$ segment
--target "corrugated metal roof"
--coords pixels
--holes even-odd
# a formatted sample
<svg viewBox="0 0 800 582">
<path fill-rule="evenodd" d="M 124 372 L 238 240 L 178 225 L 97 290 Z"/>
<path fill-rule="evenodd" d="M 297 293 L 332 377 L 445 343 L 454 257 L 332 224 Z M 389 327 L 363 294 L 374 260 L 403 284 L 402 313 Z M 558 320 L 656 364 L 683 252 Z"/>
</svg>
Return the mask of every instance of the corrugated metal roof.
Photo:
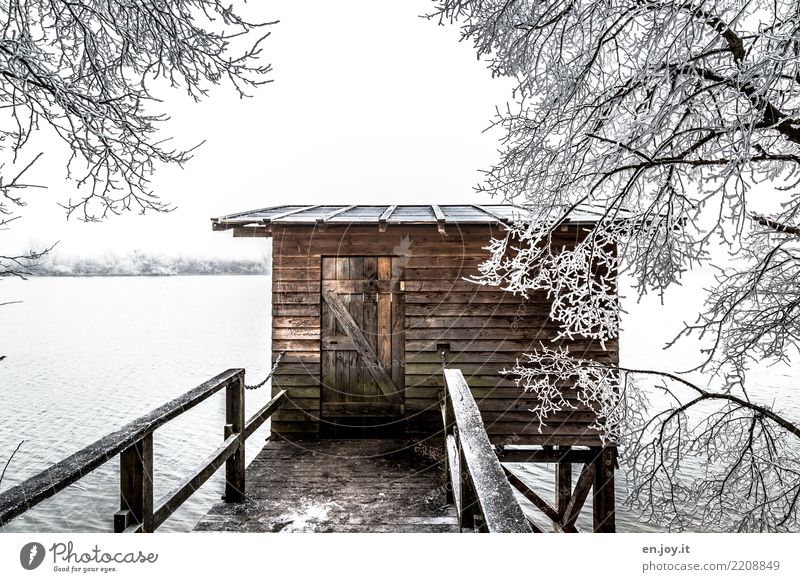
<svg viewBox="0 0 800 582">
<path fill-rule="evenodd" d="M 222 230 L 245 226 L 262 226 L 276 224 L 308 225 L 321 224 L 329 225 L 346 224 L 437 224 L 441 226 L 448 224 L 487 224 L 508 223 L 525 215 L 526 209 L 508 204 L 500 205 L 485 205 L 290 205 L 275 206 L 210 219 L 214 230 Z M 596 222 L 603 212 L 587 206 L 581 206 L 570 214 L 569 223 L 589 223 Z"/>
</svg>

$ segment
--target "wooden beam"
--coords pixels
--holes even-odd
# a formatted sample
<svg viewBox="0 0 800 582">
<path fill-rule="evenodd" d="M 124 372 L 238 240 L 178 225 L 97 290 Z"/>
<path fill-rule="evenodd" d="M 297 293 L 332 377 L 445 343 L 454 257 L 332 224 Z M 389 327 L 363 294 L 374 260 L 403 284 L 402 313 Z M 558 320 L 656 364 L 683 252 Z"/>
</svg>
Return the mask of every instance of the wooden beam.
<svg viewBox="0 0 800 582">
<path fill-rule="evenodd" d="M 133 523 L 141 525 L 141 531 L 151 534 L 154 530 L 153 501 L 153 437 L 151 432 L 123 451 L 120 456 L 120 512 L 127 512 L 123 518 L 124 526 L 115 515 L 115 531 L 121 532 Z"/>
<path fill-rule="evenodd" d="M 562 520 L 564 529 L 569 531 L 573 528 L 594 481 L 595 468 L 593 463 L 589 463 L 584 465 L 575 488 L 567 504 Z"/>
<path fill-rule="evenodd" d="M 218 448 L 202 462 L 198 466 L 189 477 L 185 479 L 169 493 L 161 498 L 154 513 L 154 527 L 157 528 L 209 479 L 238 448 L 239 444 L 237 434 L 233 434 Z"/>
<path fill-rule="evenodd" d="M 288 398 L 287 390 L 281 390 L 265 405 L 247 421 L 245 429 L 245 439 L 249 438 L 276 410 L 278 410 Z"/>
<path fill-rule="evenodd" d="M 255 238 L 262 237 L 266 238 L 271 236 L 271 228 L 263 225 L 256 226 L 238 226 L 233 228 L 233 238 Z"/>
<path fill-rule="evenodd" d="M 307 206 L 297 209 L 277 214 L 277 215 L 266 218 L 263 219 L 264 224 L 271 224 L 277 220 L 285 218 L 304 211 L 311 210 L 315 208 L 318 208 L 322 205 L 314 205 L 310 206 Z"/>
<path fill-rule="evenodd" d="M 398 389 L 373 351 L 371 346 L 337 294 L 326 288 L 322 288 L 322 295 L 341 327 L 353 342 L 355 350 L 358 354 L 380 389 L 391 403 L 402 404 L 402 397 Z"/>
<path fill-rule="evenodd" d="M 598 457 L 595 466 L 593 508 L 593 531 L 597 533 L 615 533 L 615 503 L 614 476 L 616 461 L 616 447 L 604 447 Z"/>
<path fill-rule="evenodd" d="M 432 209 L 437 221 L 438 230 L 442 235 L 446 235 L 445 229 L 445 225 L 446 219 L 441 209 L 438 205 L 431 205 Z"/>
<path fill-rule="evenodd" d="M 498 214 L 492 210 L 480 205 L 472 205 L 473 207 L 490 216 L 499 222 L 503 224 L 507 224 L 510 220 Z"/>
<path fill-rule="evenodd" d="M 572 463 L 561 459 L 556 466 L 555 480 L 556 494 L 556 504 L 558 513 L 563 516 L 566 511 L 567 505 L 571 496 L 572 486 Z"/>
<path fill-rule="evenodd" d="M 390 217 L 397 207 L 397 205 L 391 205 L 380 215 L 379 220 L 379 231 L 384 233 L 387 229 L 387 222 Z"/>
<path fill-rule="evenodd" d="M 446 455 L 450 488 L 448 497 L 452 497 L 452 502 L 455 504 L 458 516 L 461 516 L 462 512 L 461 477 L 460 455 L 458 451 L 455 437 L 451 434 L 446 436 Z"/>
<path fill-rule="evenodd" d="M 503 463 L 555 463 L 564 462 L 580 464 L 594 462 L 598 454 L 597 452 L 589 449 L 566 449 L 565 448 L 548 450 L 542 449 L 506 449 L 498 453 L 499 460 Z"/>
<path fill-rule="evenodd" d="M 328 220 L 351 209 L 356 207 L 358 205 L 349 205 L 351 206 L 346 206 L 317 219 L 316 222 L 319 224 L 323 224 Z"/>
<path fill-rule="evenodd" d="M 511 486 L 518 490 L 521 494 L 545 514 L 549 519 L 555 523 L 560 522 L 561 516 L 554 508 L 544 500 L 507 467 L 503 467 L 504 472 Z"/>
</svg>

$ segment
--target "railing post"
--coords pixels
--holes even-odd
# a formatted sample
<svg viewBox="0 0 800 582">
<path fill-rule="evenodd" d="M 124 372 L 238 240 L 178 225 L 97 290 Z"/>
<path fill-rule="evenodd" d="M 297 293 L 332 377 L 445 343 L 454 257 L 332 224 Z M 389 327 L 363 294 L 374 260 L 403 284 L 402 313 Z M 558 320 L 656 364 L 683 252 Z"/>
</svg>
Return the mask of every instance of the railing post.
<svg viewBox="0 0 800 582">
<path fill-rule="evenodd" d="M 130 525 L 141 524 L 140 532 L 149 533 L 154 532 L 153 507 L 153 434 L 149 433 L 120 453 L 120 511 L 114 515 L 114 532 L 119 533 L 125 531 Z"/>
<path fill-rule="evenodd" d="M 244 501 L 245 495 L 245 423 L 244 388 L 244 373 L 242 372 L 234 379 L 230 381 L 226 388 L 226 423 L 224 433 L 225 440 L 234 434 L 239 434 L 239 445 L 237 450 L 226 462 L 226 485 L 224 498 L 225 502 L 239 502 Z"/>
</svg>

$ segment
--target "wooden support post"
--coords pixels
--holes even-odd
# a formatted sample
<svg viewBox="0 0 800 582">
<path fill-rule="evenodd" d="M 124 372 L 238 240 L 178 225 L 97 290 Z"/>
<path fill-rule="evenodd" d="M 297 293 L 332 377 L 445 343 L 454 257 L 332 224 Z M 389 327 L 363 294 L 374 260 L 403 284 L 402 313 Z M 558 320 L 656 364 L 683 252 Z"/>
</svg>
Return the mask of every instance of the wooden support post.
<svg viewBox="0 0 800 582">
<path fill-rule="evenodd" d="M 131 524 L 141 524 L 140 532 L 149 533 L 154 532 L 153 507 L 153 435 L 149 433 L 121 452 L 120 457 L 120 510 L 114 517 L 114 532 L 119 533 L 125 531 Z"/>
<path fill-rule="evenodd" d="M 476 530 L 475 513 L 480 511 L 475 493 L 473 484 L 470 479 L 468 466 L 465 458 L 462 443 L 459 447 L 459 463 L 460 495 L 461 499 L 460 506 L 459 524 L 461 531 L 466 530 Z"/>
<path fill-rule="evenodd" d="M 226 462 L 226 485 L 224 498 L 225 502 L 243 502 L 245 497 L 245 423 L 244 388 L 244 378 L 242 374 L 230 381 L 226 388 L 226 413 L 225 440 L 234 434 L 239 434 L 239 445 L 237 450 Z"/>
<path fill-rule="evenodd" d="M 567 504 L 562 520 L 563 526 L 565 531 L 574 531 L 574 526 L 594 481 L 595 467 L 595 463 L 588 463 L 584 465 L 574 490 Z"/>
<path fill-rule="evenodd" d="M 617 452 L 616 447 L 610 446 L 600 449 L 595 463 L 593 509 L 593 531 L 600 533 L 615 533 L 615 502 L 614 479 Z"/>
<path fill-rule="evenodd" d="M 457 466 L 457 459 L 454 451 L 450 452 L 452 447 L 448 442 L 450 440 L 455 443 L 452 415 L 448 401 L 447 389 L 445 389 L 440 395 L 441 408 L 444 427 L 444 473 L 446 497 L 446 503 L 451 504 L 455 503 L 454 492 L 454 484 L 451 479 L 451 463 Z M 454 438 L 449 438 L 452 434 Z"/>
<path fill-rule="evenodd" d="M 458 461 L 448 442 L 448 436 L 451 435 L 455 436 L 455 432 L 452 408 L 449 402 L 449 393 L 445 384 L 444 373 L 447 363 L 446 357 L 448 352 L 443 349 L 440 353 L 443 374 L 442 376 L 443 388 L 439 395 L 443 425 L 444 447 L 444 471 L 446 498 L 446 503 L 451 504 L 455 504 L 454 490 L 456 486 L 451 479 L 451 472 L 450 463 L 458 464 Z M 451 442 L 455 443 L 455 437 Z M 454 474 L 459 474 L 460 470 Z"/>
<path fill-rule="evenodd" d="M 555 476 L 556 484 L 556 509 L 559 515 L 563 517 L 566 511 L 567 505 L 571 496 L 572 486 L 572 463 L 568 461 L 562 460 L 557 463 Z M 568 451 L 572 448 L 568 446 L 559 448 L 559 453 Z"/>
</svg>

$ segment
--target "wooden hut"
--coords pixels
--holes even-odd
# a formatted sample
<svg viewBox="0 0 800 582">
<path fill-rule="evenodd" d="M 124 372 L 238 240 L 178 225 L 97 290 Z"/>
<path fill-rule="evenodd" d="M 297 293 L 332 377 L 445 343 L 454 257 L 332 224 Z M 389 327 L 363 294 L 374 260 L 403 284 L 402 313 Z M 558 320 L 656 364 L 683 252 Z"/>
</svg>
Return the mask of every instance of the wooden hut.
<svg viewBox="0 0 800 582">
<path fill-rule="evenodd" d="M 287 206 L 272 207 L 212 219 L 214 230 L 232 230 L 235 237 L 272 237 L 272 355 L 284 354 L 273 379 L 273 391 L 288 390 L 289 402 L 272 417 L 272 438 L 300 440 L 334 437 L 381 437 L 402 435 L 422 440 L 443 431 L 438 399 L 443 383 L 441 355 L 444 351 L 448 365 L 462 370 L 477 402 L 491 443 L 504 445 L 583 446 L 597 447 L 602 444 L 591 424 L 593 415 L 580 409 L 552 417 L 541 428 L 530 411 L 534 396 L 518 388 L 513 378 L 497 374 L 502 368 L 511 367 L 522 353 L 544 344 L 552 347 L 557 328 L 549 319 L 549 305 L 544 294 L 524 300 L 520 296 L 464 280 L 478 274 L 477 266 L 489 256 L 485 248 L 492 237 L 503 236 L 504 227 L 520 209 L 507 205 Z M 565 341 L 571 352 L 602 361 L 617 362 L 617 342 Z M 570 246 L 581 236 L 581 225 L 596 219 L 592 212 L 576 212 L 559 229 L 554 244 Z"/>
</svg>

